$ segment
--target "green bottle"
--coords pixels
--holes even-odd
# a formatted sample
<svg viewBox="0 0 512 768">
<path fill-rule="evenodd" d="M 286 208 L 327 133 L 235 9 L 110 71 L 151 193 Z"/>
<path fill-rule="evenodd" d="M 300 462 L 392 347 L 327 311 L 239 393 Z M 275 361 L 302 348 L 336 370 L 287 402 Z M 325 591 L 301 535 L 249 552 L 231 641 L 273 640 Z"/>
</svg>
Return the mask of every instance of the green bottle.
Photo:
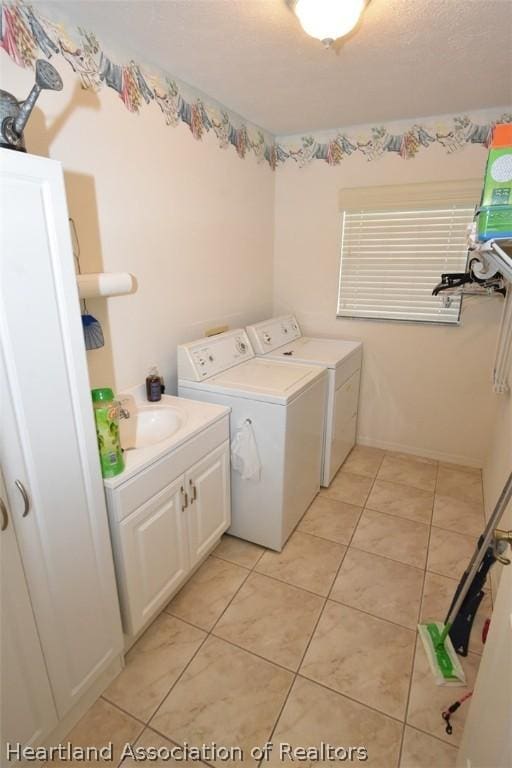
<svg viewBox="0 0 512 768">
<path fill-rule="evenodd" d="M 119 437 L 119 404 L 115 401 L 112 389 L 108 388 L 98 388 L 91 391 L 93 401 L 97 436 L 101 467 L 103 477 L 108 478 L 118 475 L 124 468 L 124 460 Z"/>
</svg>

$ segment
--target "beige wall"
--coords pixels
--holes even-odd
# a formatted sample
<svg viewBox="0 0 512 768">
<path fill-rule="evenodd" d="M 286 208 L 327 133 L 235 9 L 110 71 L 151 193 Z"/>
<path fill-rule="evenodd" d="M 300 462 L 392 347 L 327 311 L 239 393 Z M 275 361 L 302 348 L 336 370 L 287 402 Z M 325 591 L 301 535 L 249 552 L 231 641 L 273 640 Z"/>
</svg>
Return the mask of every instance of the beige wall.
<svg viewBox="0 0 512 768">
<path fill-rule="evenodd" d="M 104 349 L 87 353 L 93 386 L 113 384 L 118 391 L 144 381 L 149 365 L 158 364 L 170 388 L 174 387 L 177 343 L 200 337 L 206 328 L 228 322 L 233 328 L 271 314 L 272 286 L 273 214 L 274 175 L 267 164 L 258 165 L 252 154 L 242 161 L 232 147 L 223 151 L 212 134 L 198 142 L 193 139 L 187 126 L 167 127 L 156 104 L 144 108 L 139 115 L 129 113 L 115 92 L 105 88 L 98 94 L 82 90 L 66 63 L 55 61 L 64 81 L 63 93 L 44 93 L 28 128 L 26 138 L 29 151 L 62 160 L 65 173 L 70 214 L 75 219 L 81 241 L 82 271 L 129 271 L 137 277 L 138 289 L 135 295 L 89 301 L 88 310 L 102 321 L 110 340 Z M 23 98 L 33 83 L 33 73 L 16 67 L 3 52 L 1 58 L 2 87 Z"/>
<path fill-rule="evenodd" d="M 512 407 L 511 394 L 500 396 L 488 452 L 484 464 L 483 478 L 485 511 L 487 520 L 492 513 L 506 481 L 512 469 Z M 512 530 L 512 501 L 506 509 L 500 522 L 497 527 L 506 530 Z M 504 567 L 497 563 L 491 572 L 491 582 L 495 594 Z M 503 588 L 508 590 L 508 603 L 512 611 L 512 583 L 509 578 L 508 582 L 509 586 Z M 510 549 L 505 556 L 511 557 L 512 553 Z M 512 565 L 507 569 L 512 571 Z"/>
<path fill-rule="evenodd" d="M 489 384 L 500 307 L 498 299 L 467 301 L 461 328 L 430 327 L 382 322 L 335 319 L 339 247 L 338 194 L 342 187 L 478 177 L 482 174 L 487 152 L 473 145 L 449 156 L 441 147 L 432 147 L 407 162 L 389 154 L 371 163 L 355 155 L 334 169 L 319 160 L 302 169 L 289 162 L 273 174 L 267 165 L 258 165 L 252 155 L 240 161 L 233 149 L 220 150 L 212 134 L 196 143 L 186 126 L 166 127 L 156 104 L 143 109 L 139 115 L 129 114 L 116 93 L 106 88 L 98 94 L 82 90 L 66 64 L 56 62 L 66 83 L 62 94 L 44 93 L 27 131 L 28 150 L 60 159 L 64 165 L 70 212 L 76 221 L 81 241 L 83 271 L 130 271 L 137 277 L 138 291 L 132 296 L 89 301 L 88 310 L 102 321 L 107 338 L 106 348 L 88 353 L 92 385 L 112 384 L 118 391 L 144 380 L 149 365 L 158 364 L 172 392 L 175 386 L 176 344 L 201 336 L 207 327 L 225 323 L 233 327 L 286 311 L 295 311 L 307 332 L 363 340 L 365 356 L 359 427 L 359 441 L 468 463 L 483 464 L 499 399 Z M 32 85 L 32 72 L 23 70 L 1 55 L 2 86 L 22 97 Z"/>
<path fill-rule="evenodd" d="M 365 343 L 358 438 L 360 442 L 481 466 L 486 454 L 499 397 L 493 394 L 490 380 L 500 308 L 500 299 L 470 299 L 465 304 L 461 327 L 437 327 L 368 320 L 336 319 L 337 287 L 340 239 L 339 190 L 347 187 L 482 177 L 486 159 L 486 151 L 480 147 L 468 146 L 460 152 L 448 156 L 441 147 L 433 146 L 407 162 L 390 154 L 370 163 L 358 155 L 345 159 L 335 168 L 317 160 L 302 168 L 288 162 L 276 173 L 274 264 L 274 309 L 276 313 L 295 311 L 306 333 L 361 340 Z"/>
<path fill-rule="evenodd" d="M 491 442 L 485 463 L 483 476 L 484 484 L 484 495 L 486 514 L 490 515 L 512 468 L 512 403 L 510 394 L 500 396 Z M 510 504 L 499 527 L 512 529 L 512 504 Z"/>
</svg>

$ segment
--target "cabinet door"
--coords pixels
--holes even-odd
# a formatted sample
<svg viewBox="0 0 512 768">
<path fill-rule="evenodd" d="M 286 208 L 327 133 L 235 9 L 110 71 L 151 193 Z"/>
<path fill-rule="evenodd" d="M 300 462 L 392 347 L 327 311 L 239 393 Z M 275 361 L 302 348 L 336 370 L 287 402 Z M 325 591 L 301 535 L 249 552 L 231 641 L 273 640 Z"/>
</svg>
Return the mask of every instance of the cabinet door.
<svg viewBox="0 0 512 768">
<path fill-rule="evenodd" d="M 0 206 L 2 211 L 0 297 L 0 374 L 2 413 L 0 436 L 0 456 L 8 498 L 41 643 L 59 716 L 63 717 L 122 652 L 123 644 L 112 556 L 94 424 L 62 170 L 58 162 L 0 148 Z M 28 498 L 26 503 L 16 482 L 22 482 Z"/>
<path fill-rule="evenodd" d="M 204 556 L 230 525 L 230 451 L 229 440 L 216 449 L 191 468 L 186 475 L 186 488 L 188 495 L 187 517 L 188 519 L 191 568 Z"/>
<path fill-rule="evenodd" d="M 0 596 L 2 637 L 1 648 L 1 689 L 0 712 L 1 754 L 5 756 L 7 742 L 24 746 L 37 746 L 57 724 L 57 716 L 34 618 L 10 512 L 7 506 L 7 499 L 0 475 L 0 495 L 4 530 L 0 531 Z"/>
<path fill-rule="evenodd" d="M 184 509 L 184 478 L 182 477 L 155 496 L 120 523 L 120 545 L 121 571 L 118 575 L 122 590 L 123 617 L 127 634 L 136 634 L 149 619 L 161 608 L 177 589 L 188 573 L 189 565 L 186 524 Z"/>
</svg>

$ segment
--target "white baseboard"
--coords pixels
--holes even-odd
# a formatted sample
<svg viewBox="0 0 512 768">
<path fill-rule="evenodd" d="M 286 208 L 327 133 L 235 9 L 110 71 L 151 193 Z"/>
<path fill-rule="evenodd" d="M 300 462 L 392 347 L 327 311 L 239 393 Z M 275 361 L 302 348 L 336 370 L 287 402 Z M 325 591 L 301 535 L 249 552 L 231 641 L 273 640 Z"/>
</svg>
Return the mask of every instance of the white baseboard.
<svg viewBox="0 0 512 768">
<path fill-rule="evenodd" d="M 475 458 L 463 455 L 446 453 L 439 451 L 418 448 L 402 444 L 378 440 L 358 435 L 357 438 L 357 444 L 378 448 L 421 457 L 434 459 L 439 461 L 473 467 L 481 469 L 483 465 L 483 461 Z"/>
</svg>

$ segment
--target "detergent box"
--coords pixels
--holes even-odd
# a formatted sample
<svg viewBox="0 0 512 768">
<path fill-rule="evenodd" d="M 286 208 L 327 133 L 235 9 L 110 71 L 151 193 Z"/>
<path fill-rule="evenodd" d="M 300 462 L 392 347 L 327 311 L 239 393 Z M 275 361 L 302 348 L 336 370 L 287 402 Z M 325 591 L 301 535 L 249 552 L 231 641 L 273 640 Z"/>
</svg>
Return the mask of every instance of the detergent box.
<svg viewBox="0 0 512 768">
<path fill-rule="evenodd" d="M 478 216 L 478 240 L 484 240 L 500 237 L 507 238 L 512 238 L 512 124 L 497 124 L 494 129 L 486 170 L 480 210 Z"/>
</svg>

